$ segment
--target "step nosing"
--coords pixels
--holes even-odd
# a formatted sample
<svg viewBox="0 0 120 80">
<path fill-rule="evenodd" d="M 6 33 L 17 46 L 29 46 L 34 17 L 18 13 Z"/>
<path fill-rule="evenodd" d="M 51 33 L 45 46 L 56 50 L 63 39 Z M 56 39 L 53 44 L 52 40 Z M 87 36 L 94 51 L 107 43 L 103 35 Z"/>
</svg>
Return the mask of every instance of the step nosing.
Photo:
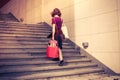
<svg viewBox="0 0 120 80">
<path fill-rule="evenodd" d="M 62 67 L 59 67 L 57 64 L 58 68 L 45 68 L 45 66 L 42 66 L 42 67 L 33 67 L 33 68 L 30 68 L 28 67 L 29 69 L 26 68 L 26 69 L 23 68 L 22 70 L 21 67 L 16 69 L 16 68 L 11 68 L 9 71 L 8 69 L 2 69 L 2 71 L 0 70 L 0 73 L 13 73 L 13 72 L 21 73 L 21 72 L 36 72 L 37 71 L 37 72 L 43 72 L 43 71 L 53 71 L 54 70 L 54 71 L 60 71 L 60 70 L 64 70 L 64 71 L 66 70 L 67 71 L 67 70 L 78 69 L 79 70 L 79 69 L 87 69 L 87 68 L 97 68 L 97 65 L 96 64 L 92 64 L 92 65 L 82 65 L 82 66 L 76 66 L 75 64 L 74 66 L 64 67 L 62 66 Z M 35 69 L 35 68 L 39 68 L 39 69 Z M 42 67 L 44 67 L 43 69 Z M 34 68 L 34 69 L 33 69 Z M 41 68 L 42 68 L 42 69 Z M 45 69 L 44 68 L 45 68 Z"/>
<path fill-rule="evenodd" d="M 55 75 L 51 75 L 51 73 L 52 72 L 42 73 L 34 73 L 30 75 L 28 74 L 29 75 L 26 74 L 22 76 L 22 74 L 20 78 L 19 76 L 18 74 L 15 78 L 15 76 L 11 77 L 6 77 L 6 80 L 8 78 L 9 79 L 34 79 L 32 78 L 36 79 L 34 78 L 39 79 L 46 78 L 50 77 L 48 78 L 52 77 L 63 76 L 76 75 L 80 74 L 78 75 L 83 74 L 92 73 L 99 72 L 103 72 L 103 70 L 99 69 L 92 69 L 87 71 L 85 70 L 80 71 L 78 70 L 74 72 L 69 71 L 65 72 L 65 71 L 60 72 L 56 72 L 52 73 L 53 74 Z M 36 75 L 36 76 L 35 77 L 35 75 Z M 3 78 L 4 78 L 4 77 L 3 76 Z M 18 77 L 19 77 L 19 78 L 18 78 Z"/>
</svg>

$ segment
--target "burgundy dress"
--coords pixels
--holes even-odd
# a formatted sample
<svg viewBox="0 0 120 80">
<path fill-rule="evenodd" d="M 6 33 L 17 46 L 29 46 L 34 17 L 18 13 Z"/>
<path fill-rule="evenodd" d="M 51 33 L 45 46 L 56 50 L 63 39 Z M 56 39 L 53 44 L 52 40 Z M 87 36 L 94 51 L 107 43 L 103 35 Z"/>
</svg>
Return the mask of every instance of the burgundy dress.
<svg viewBox="0 0 120 80">
<path fill-rule="evenodd" d="M 52 20 L 52 24 L 56 24 L 55 29 L 55 37 L 54 35 L 55 39 L 56 41 L 57 39 L 58 44 L 58 46 L 61 50 L 62 48 L 62 39 L 60 35 L 62 34 L 62 30 L 61 29 L 63 21 L 62 20 L 60 17 L 53 17 Z"/>
</svg>

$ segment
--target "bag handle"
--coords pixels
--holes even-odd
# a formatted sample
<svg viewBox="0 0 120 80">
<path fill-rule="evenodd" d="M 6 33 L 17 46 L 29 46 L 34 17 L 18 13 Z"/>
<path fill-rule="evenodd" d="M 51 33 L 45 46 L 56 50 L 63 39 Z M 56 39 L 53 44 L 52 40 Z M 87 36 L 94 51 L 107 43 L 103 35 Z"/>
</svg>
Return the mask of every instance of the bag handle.
<svg viewBox="0 0 120 80">
<path fill-rule="evenodd" d="M 58 44 L 56 40 L 50 40 L 49 42 L 49 46 L 54 47 L 58 46 Z"/>
</svg>

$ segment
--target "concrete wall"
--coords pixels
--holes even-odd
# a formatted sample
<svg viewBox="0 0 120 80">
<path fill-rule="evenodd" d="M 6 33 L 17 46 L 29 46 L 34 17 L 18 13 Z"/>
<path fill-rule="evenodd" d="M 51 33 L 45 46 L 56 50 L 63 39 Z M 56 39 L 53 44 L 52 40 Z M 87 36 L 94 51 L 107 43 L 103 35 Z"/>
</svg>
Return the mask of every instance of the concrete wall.
<svg viewBox="0 0 120 80">
<path fill-rule="evenodd" d="M 118 35 L 119 37 L 118 41 L 119 39 L 119 44 L 118 42 L 119 46 L 119 56 L 118 54 L 119 58 L 119 64 L 120 62 L 120 0 L 118 0 L 117 4 L 118 2 L 118 16 L 119 20 L 118 21 L 119 29 L 118 30 L 119 34 Z M 119 66 L 119 68 L 120 68 L 120 67 Z M 119 72 L 120 74 L 120 71 Z"/>
<path fill-rule="evenodd" d="M 120 0 L 13 0 L 10 2 L 4 7 L 1 9 L 5 12 L 12 12 L 18 18 L 24 18 L 26 23 L 34 23 L 42 21 L 42 20 L 48 22 L 50 25 L 51 23 L 51 16 L 50 14 L 53 9 L 57 7 L 58 8 L 61 10 L 63 19 L 68 28 L 70 39 L 76 43 L 81 47 L 82 47 L 82 42 L 87 42 L 89 43 L 89 47 L 85 50 L 88 52 L 93 56 L 103 63 L 115 72 L 118 73 L 120 73 Z"/>
<path fill-rule="evenodd" d="M 77 4 L 75 9 L 76 9 L 75 13 L 76 19 L 78 19 L 75 24 L 75 28 L 76 36 L 80 36 L 75 38 L 75 42 L 82 46 L 81 43 L 84 42 L 88 42 L 89 44 L 89 45 L 88 49 L 86 49 L 89 53 L 103 63 L 117 73 L 120 73 L 120 37 L 119 32 L 120 34 L 119 27 L 119 21 L 118 16 L 119 18 L 118 11 L 118 4 L 117 4 L 119 0 L 83 0 Z M 79 9 L 81 11 L 76 11 Z M 78 14 L 79 16 L 79 17 L 77 16 Z"/>
<path fill-rule="evenodd" d="M 9 13 L 10 12 L 14 14 L 18 19 L 22 18 L 24 21 L 24 23 L 37 23 L 42 21 L 42 0 L 11 0 L 11 1 L 6 4 L 8 5 L 6 5 L 0 10 L 4 13 Z"/>
</svg>

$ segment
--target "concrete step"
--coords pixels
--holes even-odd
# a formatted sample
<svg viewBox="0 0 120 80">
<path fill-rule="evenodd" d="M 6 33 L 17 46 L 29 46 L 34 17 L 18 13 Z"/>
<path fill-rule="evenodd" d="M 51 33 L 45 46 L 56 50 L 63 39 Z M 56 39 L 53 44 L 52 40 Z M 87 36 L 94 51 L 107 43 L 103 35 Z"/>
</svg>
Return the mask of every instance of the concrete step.
<svg viewBox="0 0 120 80">
<path fill-rule="evenodd" d="M 44 31 L 37 30 L 40 32 L 36 32 L 28 31 L 30 32 L 26 31 L 27 32 L 19 31 L 13 31 L 15 30 L 11 31 L 9 31 L 3 30 L 5 31 L 0 31 L 0 34 L 9 35 L 15 35 L 13 34 L 20 35 L 37 35 L 35 36 L 39 35 L 43 36 L 41 35 L 46 35 L 46 38 L 48 34 L 49 35 L 51 31 L 48 32 L 47 30 L 46 32 Z"/>
<path fill-rule="evenodd" d="M 0 19 L 0 24 L 5 23 L 5 21 L 1 21 Z"/>
<path fill-rule="evenodd" d="M 5 24 L 7 24 L 9 26 L 17 26 L 22 25 L 26 27 L 33 27 L 31 28 L 38 27 L 46 27 L 50 28 L 51 27 L 43 24 L 26 24 L 18 22 L 16 22 L 6 21 Z"/>
<path fill-rule="evenodd" d="M 37 48 L 46 49 L 47 45 L 48 44 L 37 44 L 33 45 L 35 44 L 30 45 L 20 44 L 10 44 L 12 45 L 8 44 L 0 44 L 0 49 L 14 49 L 15 48 L 20 49 L 27 48 L 25 49 L 32 48 Z M 63 45 L 63 48 L 66 49 L 75 49 L 71 46 L 67 46 Z"/>
<path fill-rule="evenodd" d="M 26 41 L 24 42 L 29 41 L 31 42 L 32 41 L 39 42 L 37 41 L 41 42 L 40 41 L 44 42 L 42 41 L 47 42 L 51 39 L 46 38 L 47 36 L 45 38 L 35 37 L 21 36 L 1 36 L 0 41 L 1 42 L 5 42 L 3 41 L 9 42 L 9 41 L 13 43 L 16 41 L 21 41 L 23 42 Z M 64 40 L 63 42 L 65 42 Z"/>
<path fill-rule="evenodd" d="M 17 65 L 28 65 L 29 64 L 30 65 L 30 64 L 33 64 L 34 65 L 34 64 L 38 64 L 38 65 L 49 65 L 49 64 L 53 64 L 53 62 L 58 62 L 58 60 L 55 60 L 53 58 L 47 58 L 47 57 L 33 57 L 31 58 L 29 57 L 29 58 L 22 58 L 20 59 L 19 57 L 18 59 L 14 59 L 14 58 L 13 59 L 0 59 L 2 61 L 0 62 L 1 64 L 0 65 L 2 67 L 2 66 L 8 66 L 9 65 L 9 66 L 16 65 L 17 66 Z M 75 62 L 91 62 L 91 60 L 84 56 L 76 57 L 73 56 L 73 57 L 64 56 L 64 60 L 65 60 L 65 62 L 69 62 L 69 63 L 75 63 Z M 12 64 L 12 61 L 14 64 Z M 30 61 L 31 63 L 29 63 Z M 36 62 L 35 61 L 36 61 Z M 27 62 L 28 62 L 28 63 Z M 35 63 L 34 63 L 35 62 Z M 8 64 L 7 63 L 8 63 Z"/>
<path fill-rule="evenodd" d="M 46 53 L 41 56 L 41 55 L 38 56 L 34 55 L 21 57 L 20 55 L 19 57 L 17 56 L 13 57 L 9 56 L 2 56 L 5 58 L 0 57 L 2 58 L 0 58 L 1 62 L 4 61 L 12 61 L 13 63 L 14 60 L 21 61 L 27 60 L 31 60 L 35 59 L 36 60 L 37 59 L 42 60 L 46 60 L 46 61 L 50 59 L 51 59 L 53 58 L 48 58 L 46 57 Z M 81 55 L 78 56 L 74 56 L 72 55 L 68 56 L 64 53 L 63 57 L 66 59 L 75 59 L 88 58 L 84 55 L 79 56 Z M 71 53 L 70 52 L 70 54 L 71 54 Z"/>
<path fill-rule="evenodd" d="M 11 32 L 12 31 L 17 31 L 21 32 L 19 31 L 23 32 L 21 31 L 31 32 L 45 32 L 43 31 L 47 32 L 50 32 L 52 30 L 48 28 L 24 28 L 23 26 L 23 29 L 20 25 L 20 27 L 1 27 L 0 25 L 0 29 L 4 31 L 4 30 L 7 31 Z M 9 29 L 8 30 L 8 28 L 9 28 Z M 33 31 L 33 30 L 34 30 L 35 31 Z"/>
<path fill-rule="evenodd" d="M 3 34 L 5 35 L 0 35 L 0 37 L 24 37 L 37 38 L 46 38 L 48 36 L 46 35 L 34 35 L 22 34 Z"/>
<path fill-rule="evenodd" d="M 6 21 L 2 20 L 4 21 L 0 20 L 0 25 L 5 25 L 3 24 L 7 25 L 5 24 L 9 25 L 13 24 L 16 25 L 26 25 L 17 21 Z"/>
<path fill-rule="evenodd" d="M 35 49 L 31 48 L 25 49 L 27 48 L 20 49 L 16 48 L 12 49 L 6 48 L 8 49 L 0 49 L 0 52 L 3 53 L 41 53 L 41 52 L 45 53 L 46 51 L 46 49 L 34 48 Z M 79 51 L 72 49 L 63 49 L 62 52 L 63 52 L 66 53 L 64 52 L 75 53 L 79 53 Z"/>
<path fill-rule="evenodd" d="M 16 40 L 4 40 L 4 41 L 0 39 L 1 40 L 0 43 L 1 47 L 3 45 L 4 46 L 5 45 L 9 46 L 9 45 L 13 46 L 11 45 L 20 45 L 18 46 L 23 45 L 32 45 L 30 46 L 34 45 L 32 46 L 37 45 L 43 45 L 47 46 L 49 42 L 49 40 L 44 38 L 43 38 L 39 40 L 30 40 L 32 39 L 27 40 L 17 39 L 16 37 Z M 66 42 L 63 42 L 63 47 L 65 45 L 66 46 L 70 46 L 70 43 Z"/>
<path fill-rule="evenodd" d="M 10 21 L 0 21 L 0 25 L 5 24 L 8 26 L 21 26 L 21 27 L 25 26 L 25 28 L 28 27 L 34 28 L 35 27 L 44 27 L 42 28 L 46 27 L 51 28 L 50 26 L 43 24 L 25 24 L 20 22 Z"/>
<path fill-rule="evenodd" d="M 64 66 L 60 67 L 62 66 L 58 66 L 58 64 L 54 65 L 50 65 L 46 66 L 45 64 L 45 66 L 35 65 L 23 65 L 19 66 L 21 65 L 17 66 L 12 66 L 8 67 L 10 66 L 2 67 L 1 66 L 0 73 L 9 73 L 16 72 L 14 73 L 19 72 L 29 72 L 33 71 L 31 72 L 36 71 L 45 71 L 54 70 L 58 69 L 56 70 L 63 69 L 76 68 L 81 68 L 85 67 L 83 68 L 88 67 L 93 67 L 98 66 L 94 63 L 86 63 L 88 64 L 84 63 L 79 64 L 73 63 L 69 63 L 71 64 L 68 64 Z"/>
<path fill-rule="evenodd" d="M 46 49 L 48 44 L 49 43 L 44 43 L 38 42 L 40 43 L 36 44 L 33 42 L 34 43 L 30 42 L 33 44 L 28 44 L 30 43 L 26 44 L 22 43 L 23 42 L 18 42 L 18 44 L 13 43 L 12 45 L 10 42 L 10 44 L 8 43 L 0 44 L 0 50 L 3 49 L 4 51 L 4 49 L 8 50 L 13 49 L 19 49 L 17 50 L 22 49 L 26 49 L 24 48 L 29 49 L 36 49 L 34 48 L 39 49 Z M 65 46 L 63 43 L 63 46 L 64 48 L 72 50 L 73 48 L 73 50 L 75 49 L 70 46 L 65 44 Z M 11 46 L 9 45 L 11 44 Z M 16 41 L 16 43 L 17 43 L 17 42 Z M 22 48 L 22 46 L 23 46 L 23 47 Z M 64 49 L 63 48 L 63 50 L 64 50 Z"/>
<path fill-rule="evenodd" d="M 23 34 L 26 33 L 26 34 L 30 33 L 28 34 L 33 33 L 33 34 L 36 33 L 36 34 L 39 33 L 37 34 L 44 33 L 51 33 L 51 29 L 47 28 L 23 28 L 25 27 L 21 28 L 21 26 L 19 27 L 14 27 L 16 28 L 12 27 L 14 28 L 10 27 L 4 27 L 0 26 L 0 33 L 2 34 L 15 33 L 19 33 Z"/>
<path fill-rule="evenodd" d="M 25 25 L 28 26 L 26 25 L 31 26 L 35 26 L 39 25 L 37 26 L 42 25 L 44 24 L 26 24 L 16 21 L 1 21 L 1 23 L 4 22 L 4 24 L 12 25 L 11 24 L 17 25 L 21 24 L 19 25 Z"/>
<path fill-rule="evenodd" d="M 0 43 L 4 43 L 5 42 L 13 44 L 14 43 L 18 42 L 22 42 L 26 44 L 28 43 L 26 42 L 30 43 L 31 42 L 35 42 L 33 43 L 38 42 L 38 45 L 40 42 L 43 43 L 41 42 L 46 43 L 50 42 L 48 41 L 52 39 L 48 38 L 45 37 L 43 38 L 37 37 L 32 37 L 18 36 L 11 36 L 5 37 L 7 36 L 2 36 L 0 39 Z M 69 43 L 66 39 L 65 41 L 64 39 L 63 44 L 67 44 L 65 45 L 70 44 L 72 43 Z"/>
<path fill-rule="evenodd" d="M 28 29 L 26 28 L 31 29 L 45 29 L 49 30 L 50 29 L 51 31 L 51 27 L 39 24 L 37 25 L 31 25 L 31 26 L 24 24 L 16 23 L 18 24 L 14 23 L 10 23 L 2 22 L 1 20 L 0 25 L 7 25 L 5 26 L 1 26 L 0 28 L 3 29 L 1 28 L 5 29 L 4 28 L 17 29 Z"/>
<path fill-rule="evenodd" d="M 0 53 L 0 59 L 19 59 L 32 58 L 45 58 L 46 56 L 46 52 L 42 53 L 5 53 L 7 54 L 3 53 Z M 63 53 L 63 56 L 66 57 L 83 57 L 85 56 L 81 54 L 81 55 L 78 53 Z"/>
<path fill-rule="evenodd" d="M 41 79 L 42 80 L 44 78 L 58 77 L 63 76 L 77 75 L 80 74 L 78 75 L 82 74 L 95 73 L 102 72 L 103 70 L 99 68 L 93 67 L 92 68 L 90 67 L 86 68 L 78 68 L 68 69 L 62 70 L 62 69 L 55 71 L 55 70 L 40 72 L 39 71 L 37 72 L 30 73 L 32 72 L 27 73 L 29 72 L 25 73 L 26 72 L 16 74 L 16 76 L 14 73 L 14 76 L 11 76 L 11 74 L 7 74 L 10 76 L 7 77 L 2 75 L 1 79 L 4 80 L 9 80 L 7 79 L 14 80 L 27 80 L 31 79 L 29 80 Z"/>
<path fill-rule="evenodd" d="M 54 59 L 50 59 L 46 57 L 42 58 L 42 59 L 38 57 L 36 58 L 32 58 L 28 57 L 30 58 L 24 58 L 26 59 L 23 58 L 19 59 L 21 58 L 16 59 L 12 58 L 14 59 L 0 59 L 1 60 L 0 63 L 0 67 L 4 67 L 7 66 L 8 67 L 13 66 L 26 65 L 39 65 L 43 66 L 52 65 L 50 64 L 55 65 L 53 64 L 57 65 L 55 64 L 59 62 L 57 61 L 52 60 Z M 78 58 L 73 57 L 69 58 L 70 57 L 64 57 L 64 59 L 67 64 L 70 63 L 71 64 L 72 63 L 76 63 L 76 64 L 80 63 L 78 64 L 85 63 L 89 63 L 92 61 L 90 59 L 86 58 L 83 56 L 82 56 Z"/>
<path fill-rule="evenodd" d="M 43 35 L 41 34 L 46 35 L 50 34 L 51 30 L 50 32 L 46 31 L 48 32 L 40 31 L 38 32 L 40 33 L 36 32 L 29 32 L 17 31 L 11 30 L 13 31 L 8 31 L 4 30 L 6 31 L 0 31 L 1 34 L 24 34 L 37 35 Z"/>
<path fill-rule="evenodd" d="M 5 34 L 3 35 L 7 37 L 8 36 L 22 36 L 27 37 L 25 36 L 38 37 L 43 36 L 45 38 L 51 33 L 47 32 L 43 32 L 39 33 L 41 32 L 37 33 L 31 32 L 32 33 L 28 32 L 23 33 L 19 32 L 13 32 L 15 33 L 11 32 L 10 33 L 4 32 L 6 33 L 0 32 L 0 34 Z M 2 38 L 2 35 L 1 36 Z"/>
</svg>

